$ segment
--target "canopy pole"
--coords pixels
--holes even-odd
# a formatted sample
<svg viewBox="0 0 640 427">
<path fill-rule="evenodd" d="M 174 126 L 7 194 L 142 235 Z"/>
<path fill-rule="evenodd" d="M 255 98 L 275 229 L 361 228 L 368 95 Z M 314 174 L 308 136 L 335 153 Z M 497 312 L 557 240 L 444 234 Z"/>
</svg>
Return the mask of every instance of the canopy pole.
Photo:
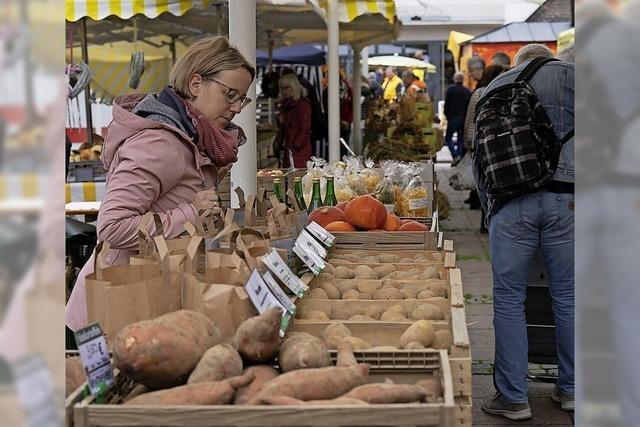
<svg viewBox="0 0 640 427">
<path fill-rule="evenodd" d="M 274 43 L 273 34 L 273 30 L 269 29 L 266 30 L 268 41 L 268 71 L 270 74 L 273 70 L 273 51 Z M 273 98 L 269 96 L 268 101 L 268 122 L 270 125 L 273 124 L 273 111 L 274 105 Z"/>
<path fill-rule="evenodd" d="M 91 105 L 90 92 L 90 81 L 86 86 L 84 95 L 85 101 L 86 120 L 87 134 L 87 142 L 91 144 L 92 142 L 93 126 Z M 83 17 L 80 22 L 81 27 L 82 43 L 82 58 L 85 64 L 89 65 L 88 46 L 87 38 L 86 21 L 86 17 Z"/>
<path fill-rule="evenodd" d="M 231 169 L 231 188 L 241 187 L 245 195 L 256 194 L 257 190 L 257 144 L 256 121 L 256 89 L 255 79 L 248 91 L 247 96 L 254 100 L 235 117 L 234 122 L 243 129 L 248 140 L 238 151 L 238 160 Z M 229 0 L 229 37 L 231 44 L 236 46 L 239 50 L 251 64 L 256 64 L 256 0 Z M 231 207 L 236 209 L 240 206 L 237 194 L 231 190 Z"/>
<path fill-rule="evenodd" d="M 170 46 L 169 44 L 171 54 L 172 64 L 176 64 L 175 63 L 177 59 L 176 50 L 176 37 L 175 35 L 171 35 L 171 39 Z"/>
<path fill-rule="evenodd" d="M 353 67 L 352 88 L 353 98 L 352 96 L 353 126 L 353 142 L 352 147 L 356 155 L 361 155 L 363 151 L 361 121 L 361 80 L 362 72 L 361 57 L 362 46 L 359 44 L 353 44 Z"/>
<path fill-rule="evenodd" d="M 340 161 L 340 145 L 339 138 L 340 134 L 339 87 L 340 82 L 339 69 L 339 32 L 338 9 L 338 0 L 327 0 L 327 7 L 328 52 L 327 56 L 328 72 L 328 133 L 329 161 Z"/>
</svg>

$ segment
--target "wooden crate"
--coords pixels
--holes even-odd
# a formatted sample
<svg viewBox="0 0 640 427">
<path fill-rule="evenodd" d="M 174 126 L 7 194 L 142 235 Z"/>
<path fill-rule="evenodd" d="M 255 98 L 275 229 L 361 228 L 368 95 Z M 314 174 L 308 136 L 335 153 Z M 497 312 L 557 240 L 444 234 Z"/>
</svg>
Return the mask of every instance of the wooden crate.
<svg viewBox="0 0 640 427">
<path fill-rule="evenodd" d="M 451 268 L 455 268 L 456 262 L 456 256 L 455 252 L 438 252 L 443 254 L 443 261 L 438 261 L 430 259 L 429 258 L 435 251 L 373 251 L 367 251 L 369 256 L 373 256 L 385 254 L 394 254 L 404 258 L 411 258 L 419 253 L 424 253 L 428 258 L 424 259 L 415 260 L 411 263 L 356 263 L 340 259 L 332 258 L 332 254 L 348 254 L 352 251 L 344 250 L 331 250 L 327 260 L 334 266 L 351 266 L 366 265 L 374 268 L 391 264 L 396 268 L 396 271 L 404 271 L 416 268 L 425 268 L 428 266 L 433 266 L 447 269 Z"/>
<path fill-rule="evenodd" d="M 268 199 L 273 193 L 273 186 L 274 186 L 273 182 L 275 178 L 281 178 L 283 193 L 287 191 L 286 185 L 287 179 L 288 169 L 276 169 L 281 171 L 284 174 L 280 176 L 256 176 L 257 182 L 257 187 L 266 189 L 267 197 Z"/>
<path fill-rule="evenodd" d="M 74 408 L 75 427 L 101 426 L 124 427 L 142 426 L 191 427 L 212 426 L 263 427 L 288 426 L 398 426 L 437 426 L 452 427 L 456 425 L 454 415 L 455 403 L 449 358 L 446 351 L 418 351 L 411 359 L 413 363 L 402 368 L 390 365 L 388 357 L 382 352 L 377 355 L 369 354 L 366 360 L 361 354 L 355 354 L 358 359 L 367 361 L 371 366 L 368 382 L 384 382 L 387 377 L 397 383 L 414 383 L 427 375 L 436 375 L 440 377 L 443 385 L 443 403 L 429 403 L 331 406 L 272 406 L 222 405 L 198 406 L 150 406 L 110 404 L 96 404 L 94 397 L 89 397 L 76 404 Z M 106 401 L 116 400 L 117 386 L 108 391 Z"/>
<path fill-rule="evenodd" d="M 427 301 L 413 300 L 342 300 L 320 299 L 313 299 L 303 298 L 296 301 L 298 314 L 303 311 L 321 311 L 327 314 L 331 318 L 332 311 L 344 308 L 348 308 L 361 313 L 373 305 L 384 307 L 386 309 L 399 304 L 403 306 L 406 310 L 412 310 L 416 307 L 423 304 L 431 304 L 440 308 L 445 316 L 447 322 L 451 316 L 450 303 L 444 298 L 433 298 Z M 348 320 L 332 319 L 332 322 L 340 322 L 345 324 Z M 303 318 L 298 321 L 304 322 Z"/>
<path fill-rule="evenodd" d="M 469 339 L 464 308 L 451 307 L 450 318 L 444 321 L 431 321 L 435 330 L 449 330 L 453 338 L 453 344 L 449 351 L 449 358 L 452 373 L 454 396 L 472 396 L 472 382 L 471 367 L 472 363 Z M 383 346 L 389 346 L 400 347 L 400 337 L 413 322 L 393 322 L 371 321 L 366 322 L 345 320 L 321 321 L 295 319 L 290 327 L 289 332 L 306 332 L 322 339 L 322 333 L 327 326 L 333 323 L 342 323 L 350 329 L 353 336 L 366 340 L 372 347 Z M 398 350 L 397 354 L 402 354 L 408 350 Z"/>
<path fill-rule="evenodd" d="M 389 251 L 396 250 L 437 250 L 438 233 L 430 231 L 422 232 L 383 232 L 334 232 L 335 238 L 334 246 L 336 249 L 367 250 L 385 250 Z"/>
<path fill-rule="evenodd" d="M 462 427 L 472 427 L 472 396 L 459 396 L 454 398 L 455 402 L 454 413 L 454 420 L 455 426 Z"/>
</svg>

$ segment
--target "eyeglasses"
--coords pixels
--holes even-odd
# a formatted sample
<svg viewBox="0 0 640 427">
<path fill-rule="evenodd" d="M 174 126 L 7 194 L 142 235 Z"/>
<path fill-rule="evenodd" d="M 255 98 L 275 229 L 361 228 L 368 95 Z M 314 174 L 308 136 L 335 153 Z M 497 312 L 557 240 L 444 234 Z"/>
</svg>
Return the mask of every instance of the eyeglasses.
<svg viewBox="0 0 640 427">
<path fill-rule="evenodd" d="M 213 78 L 209 77 L 202 77 L 206 80 L 210 80 L 220 85 L 226 87 L 227 91 L 225 95 L 225 101 L 229 104 L 233 105 L 239 101 L 241 101 L 241 109 L 243 109 L 252 102 L 252 99 L 246 96 L 241 95 L 239 91 Z"/>
</svg>

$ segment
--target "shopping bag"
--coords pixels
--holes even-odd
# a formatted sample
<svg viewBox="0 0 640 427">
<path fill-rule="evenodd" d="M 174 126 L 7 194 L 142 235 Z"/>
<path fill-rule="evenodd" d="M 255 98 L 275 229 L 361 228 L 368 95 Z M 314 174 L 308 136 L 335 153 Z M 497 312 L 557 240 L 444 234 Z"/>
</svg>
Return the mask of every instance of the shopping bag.
<svg viewBox="0 0 640 427">
<path fill-rule="evenodd" d="M 449 182 L 452 188 L 459 191 L 466 190 L 472 190 L 476 189 L 476 185 L 472 170 L 472 165 L 471 154 L 467 153 L 460 161 L 455 167 L 457 171 L 450 177 Z"/>
</svg>

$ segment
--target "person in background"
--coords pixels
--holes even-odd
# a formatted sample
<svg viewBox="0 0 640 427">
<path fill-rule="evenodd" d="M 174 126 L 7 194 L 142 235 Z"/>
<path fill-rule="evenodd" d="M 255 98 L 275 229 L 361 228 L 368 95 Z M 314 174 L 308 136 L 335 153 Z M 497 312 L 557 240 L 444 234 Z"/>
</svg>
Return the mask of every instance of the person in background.
<svg viewBox="0 0 640 427">
<path fill-rule="evenodd" d="M 487 67 L 484 71 L 483 76 L 478 83 L 469 100 L 466 113 L 464 125 L 464 143 L 465 149 L 471 153 L 474 152 L 473 140 L 475 131 L 475 108 L 477 103 L 484 93 L 487 86 L 499 75 L 507 70 L 503 65 L 496 65 L 494 64 Z M 469 202 L 471 209 L 481 209 L 482 212 L 481 217 L 480 232 L 484 234 L 489 233 L 485 223 L 485 213 L 481 205 L 477 190 L 470 191 Z"/>
<path fill-rule="evenodd" d="M 574 47 L 573 45 L 559 52 L 556 56 L 556 58 L 562 61 L 574 64 L 575 62 L 575 52 Z"/>
<path fill-rule="evenodd" d="M 492 65 L 501 65 L 507 70 L 510 68 L 511 64 L 511 58 L 506 53 L 502 52 L 496 52 L 492 57 Z"/>
<path fill-rule="evenodd" d="M 138 252 L 138 228 L 141 218 L 148 212 L 158 213 L 162 224 L 165 238 L 173 239 L 185 232 L 184 223 L 195 221 L 199 211 L 218 207 L 216 187 L 224 178 L 238 158 L 238 149 L 247 141 L 243 130 L 232 122 L 233 118 L 252 101 L 246 95 L 255 76 L 255 69 L 225 37 L 207 37 L 194 42 L 177 61 L 170 72 L 170 85 L 164 87 L 159 94 L 138 94 L 115 97 L 113 105 L 113 119 L 109 126 L 102 153 L 103 166 L 108 170 L 105 194 L 101 204 L 97 227 L 98 241 L 108 243 L 110 247 L 104 260 L 105 266 L 129 264 L 129 258 Z M 85 289 L 85 276 L 93 272 L 95 252 L 82 269 L 66 307 L 66 324 L 73 332 L 88 325 Z M 152 220 L 149 231 L 152 236 L 157 232 Z"/>
<path fill-rule="evenodd" d="M 527 388 L 528 346 L 524 304 L 530 266 L 537 251 L 541 249 L 548 274 L 548 282 L 554 316 L 558 362 L 558 381 L 551 394 L 551 398 L 560 404 L 563 410 L 574 411 L 574 395 L 574 206 L 574 138 L 570 137 L 574 127 L 574 65 L 560 61 L 553 61 L 543 65 L 528 81 L 549 118 L 554 132 L 559 140 L 567 139 L 562 148 L 555 173 L 540 191 L 517 196 L 507 200 L 488 199 L 482 171 L 473 162 L 473 168 L 479 195 L 489 221 L 489 236 L 493 277 L 495 352 L 494 384 L 496 389 L 495 395 L 483 399 L 481 407 L 485 412 L 514 420 L 531 418 Z M 520 49 L 514 59 L 515 68 L 498 76 L 485 88 L 485 93 L 513 82 L 530 61 L 535 58 L 553 58 L 553 52 L 542 44 L 529 44 Z"/>
<path fill-rule="evenodd" d="M 425 81 L 425 69 L 419 68 L 415 68 L 412 70 L 414 75 L 418 78 L 417 79 L 423 82 Z M 420 50 L 419 50 L 414 53 L 413 57 L 421 61 L 424 61 L 424 53 Z"/>
<path fill-rule="evenodd" d="M 383 99 L 389 103 L 396 102 L 402 91 L 402 82 L 401 78 L 397 76 L 397 70 L 393 67 L 387 67 L 385 70 L 385 78 L 381 86 L 383 91 Z"/>
<path fill-rule="evenodd" d="M 302 168 L 306 167 L 306 163 L 312 156 L 311 137 L 312 114 L 310 101 L 306 97 L 306 89 L 303 88 L 298 78 L 295 74 L 284 74 L 279 80 L 280 97 L 279 120 L 279 125 L 284 138 L 283 153 L 277 153 L 282 160 L 283 167 L 287 168 L 293 166 L 298 168 Z M 293 165 L 291 163 L 291 158 L 293 158 Z"/>
<path fill-rule="evenodd" d="M 402 79 L 404 87 L 404 91 L 407 96 L 417 97 L 418 95 L 425 100 L 429 101 L 429 97 L 427 92 L 427 88 L 426 84 L 422 81 L 414 74 L 416 70 L 405 70 L 402 74 Z"/>
<path fill-rule="evenodd" d="M 484 70 L 486 66 L 485 62 L 483 58 L 476 56 L 474 56 L 469 59 L 467 64 L 469 76 L 474 82 L 479 82 L 482 77 Z"/>
<path fill-rule="evenodd" d="M 445 142 L 450 149 L 454 162 L 459 160 L 464 153 L 464 134 L 463 134 L 465 115 L 465 110 L 471 95 L 470 90 L 463 85 L 464 77 L 463 73 L 455 73 L 453 77 L 454 84 L 448 87 L 445 93 L 445 99 L 444 112 L 447 119 L 447 126 L 445 138 Z M 457 144 L 453 144 L 453 134 L 457 132 Z"/>
<path fill-rule="evenodd" d="M 343 68 L 340 72 L 339 100 L 340 104 L 340 138 L 344 139 L 347 144 L 350 144 L 351 125 L 353 121 L 353 94 L 352 89 L 346 78 Z M 327 79 L 323 82 L 325 83 L 323 94 L 323 104 L 325 111 L 328 111 L 328 100 Z M 346 148 L 340 143 L 341 151 L 341 158 L 348 154 Z"/>
</svg>

